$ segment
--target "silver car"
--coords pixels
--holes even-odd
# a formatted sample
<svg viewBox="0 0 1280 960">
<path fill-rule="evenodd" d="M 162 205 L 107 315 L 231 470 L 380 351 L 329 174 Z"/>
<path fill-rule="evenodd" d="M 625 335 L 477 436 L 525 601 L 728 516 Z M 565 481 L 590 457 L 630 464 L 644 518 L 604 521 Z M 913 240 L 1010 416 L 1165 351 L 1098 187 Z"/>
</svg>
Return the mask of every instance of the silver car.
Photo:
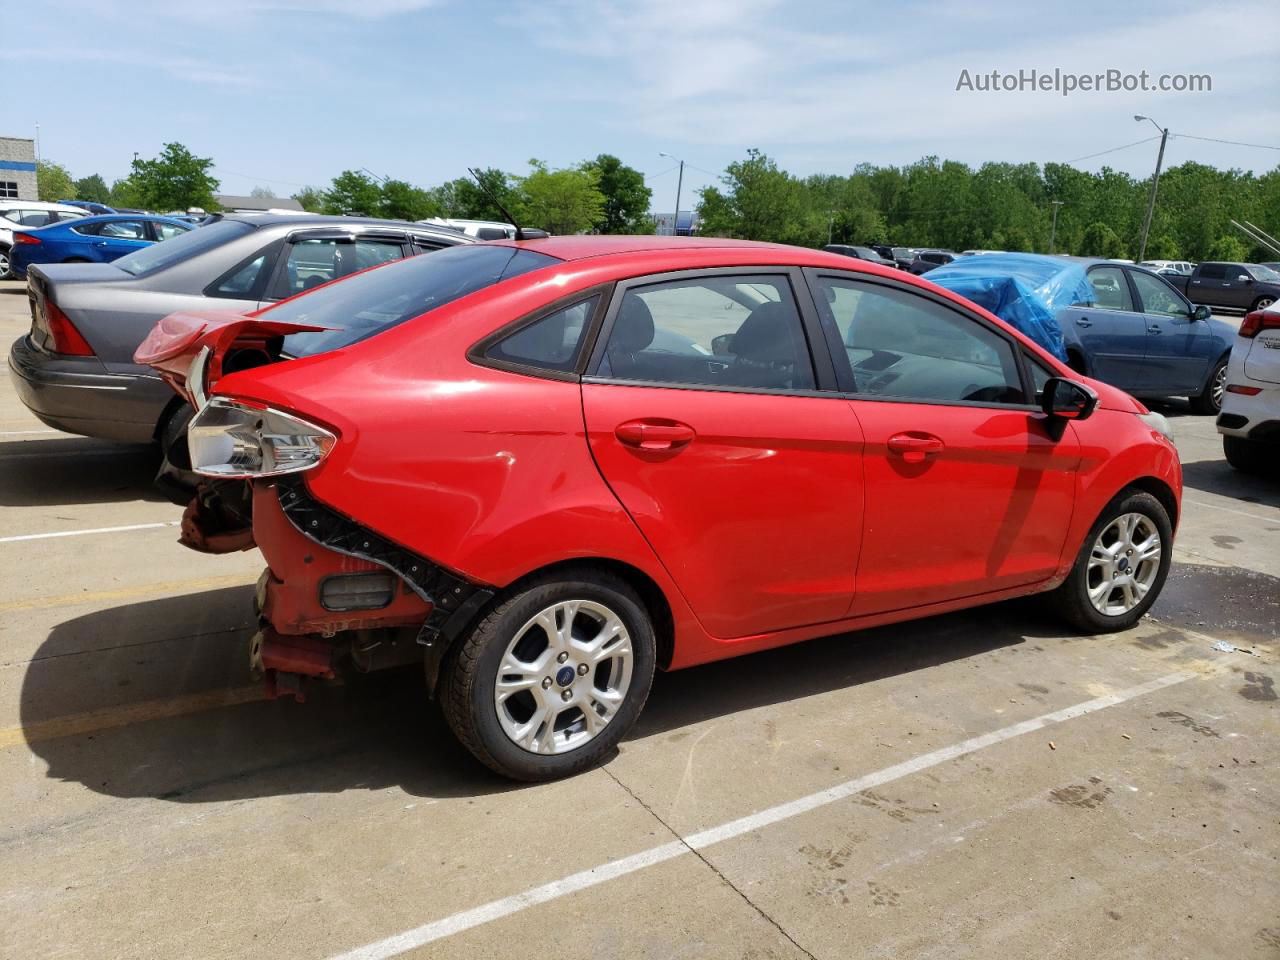
<svg viewBox="0 0 1280 960">
<path fill-rule="evenodd" d="M 10 375 L 24 404 L 45 424 L 67 432 L 127 442 L 162 442 L 186 413 L 182 400 L 149 368 L 133 363 L 133 352 L 160 319 L 179 310 L 224 310 L 247 313 L 368 267 L 475 240 L 447 227 L 380 220 L 302 215 L 233 215 L 110 263 L 33 265 L 28 269 L 28 293 L 32 317 L 31 332 L 14 343 L 9 354 Z"/>
</svg>

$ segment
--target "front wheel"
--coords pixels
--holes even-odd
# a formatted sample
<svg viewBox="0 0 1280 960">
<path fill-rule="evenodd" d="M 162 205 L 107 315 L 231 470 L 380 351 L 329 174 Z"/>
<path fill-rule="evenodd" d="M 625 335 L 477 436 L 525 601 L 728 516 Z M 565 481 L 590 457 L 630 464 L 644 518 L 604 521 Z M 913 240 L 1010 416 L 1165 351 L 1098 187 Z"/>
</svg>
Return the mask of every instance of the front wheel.
<svg viewBox="0 0 1280 960">
<path fill-rule="evenodd" d="M 5 279 L 9 277 L 10 269 L 10 255 L 8 247 L 0 245 L 0 279 Z"/>
<path fill-rule="evenodd" d="M 441 703 L 447 722 L 457 737 L 481 762 L 502 775 L 522 781 L 545 781 L 581 772 L 606 758 L 632 726 L 650 692 L 656 661 L 656 642 L 650 618 L 642 600 L 626 582 L 614 576 L 582 568 L 525 584 L 492 610 L 449 652 L 442 675 Z"/>
<path fill-rule="evenodd" d="M 1221 411 L 1226 385 L 1228 360 L 1224 356 L 1215 366 L 1203 390 L 1199 395 L 1190 398 L 1191 409 L 1195 413 L 1205 415 L 1216 415 Z"/>
<path fill-rule="evenodd" d="M 1084 632 L 1097 634 L 1120 631 L 1132 627 L 1147 611 L 1158 596 L 1166 580 L 1171 561 L 1172 526 L 1167 512 L 1159 500 L 1146 492 L 1126 491 L 1111 501 L 1088 534 L 1069 575 L 1062 585 L 1048 595 L 1049 602 L 1064 619 Z"/>
</svg>

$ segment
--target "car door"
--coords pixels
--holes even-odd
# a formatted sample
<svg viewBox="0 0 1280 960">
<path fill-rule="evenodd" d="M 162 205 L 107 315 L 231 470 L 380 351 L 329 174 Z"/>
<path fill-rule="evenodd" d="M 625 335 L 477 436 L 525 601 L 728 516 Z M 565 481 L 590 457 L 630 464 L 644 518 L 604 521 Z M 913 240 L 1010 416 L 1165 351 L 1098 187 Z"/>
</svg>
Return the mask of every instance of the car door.
<svg viewBox="0 0 1280 960">
<path fill-rule="evenodd" d="M 1126 270 L 1133 284 L 1133 293 L 1146 321 L 1146 342 L 1143 386 L 1153 391 L 1175 395 L 1200 392 L 1208 373 L 1208 366 L 1218 357 L 1209 355 L 1214 351 L 1216 341 L 1206 323 L 1193 319 L 1193 306 L 1164 280 L 1143 270 Z"/>
<path fill-rule="evenodd" d="M 851 601 L 862 526 L 861 442 L 855 417 L 837 391 L 811 309 L 802 314 L 794 292 L 803 281 L 796 270 L 752 268 L 666 274 L 618 285 L 581 388 L 589 445 L 603 477 L 644 534 L 705 629 L 718 638 L 733 638 L 834 620 L 844 615 Z"/>
<path fill-rule="evenodd" d="M 1254 288 L 1254 280 L 1246 267 L 1240 264 L 1225 264 L 1225 275 L 1222 282 L 1221 304 L 1228 307 L 1245 310 L 1249 308 L 1255 297 Z"/>
<path fill-rule="evenodd" d="M 1192 303 L 1220 306 L 1228 305 L 1224 299 L 1227 295 L 1226 280 L 1228 265 L 1220 263 L 1201 263 L 1188 282 L 1187 291 Z"/>
<path fill-rule="evenodd" d="M 1034 388 L 1023 372 L 1022 346 L 1006 331 L 944 299 L 903 285 L 821 270 L 809 276 L 840 383 L 861 426 L 864 446 L 865 521 L 852 614 L 865 615 L 944 602 L 1046 580 L 1059 567 L 1072 510 L 1080 448 L 1070 429 L 1055 439 L 1034 400 Z"/>
<path fill-rule="evenodd" d="M 1144 316 L 1136 311 L 1131 290 L 1122 268 L 1116 265 L 1094 265 L 1087 270 L 1087 277 L 1093 292 L 1092 304 L 1072 306 L 1063 318 L 1064 324 L 1070 324 L 1085 354 L 1091 375 L 1125 389 L 1134 389 L 1143 385 L 1143 364 L 1145 355 L 1146 327 Z"/>
<path fill-rule="evenodd" d="M 145 222 L 140 220 L 113 220 L 100 223 L 96 237 L 90 244 L 93 254 L 93 259 L 108 262 L 119 258 L 151 244 L 152 242 Z"/>
</svg>

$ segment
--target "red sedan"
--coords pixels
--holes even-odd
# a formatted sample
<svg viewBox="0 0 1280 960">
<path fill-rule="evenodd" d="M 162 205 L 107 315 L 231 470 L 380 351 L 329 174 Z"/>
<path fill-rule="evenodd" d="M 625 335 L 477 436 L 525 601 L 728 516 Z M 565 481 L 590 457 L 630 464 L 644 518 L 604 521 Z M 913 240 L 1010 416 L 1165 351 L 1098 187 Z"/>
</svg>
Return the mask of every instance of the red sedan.
<svg viewBox="0 0 1280 960">
<path fill-rule="evenodd" d="M 1123 392 L 1076 374 L 992 315 L 922 279 L 824 252 L 731 240 L 636 237 L 563 237 L 463 246 L 365 272 L 248 317 L 179 313 L 161 322 L 138 352 L 198 405 L 188 436 L 193 468 L 206 479 L 184 518 L 183 542 L 209 552 L 259 546 L 268 562 L 258 591 L 262 622 L 252 655 L 274 690 L 302 695 L 306 678 L 423 661 L 453 730 L 480 760 L 507 776 L 536 781 L 577 772 L 601 760 L 628 731 L 644 704 L 656 668 L 675 669 L 835 633 L 1041 592 L 1072 624 L 1092 634 L 1129 628 L 1154 602 L 1167 576 L 1181 493 L 1180 464 L 1163 419 Z"/>
</svg>

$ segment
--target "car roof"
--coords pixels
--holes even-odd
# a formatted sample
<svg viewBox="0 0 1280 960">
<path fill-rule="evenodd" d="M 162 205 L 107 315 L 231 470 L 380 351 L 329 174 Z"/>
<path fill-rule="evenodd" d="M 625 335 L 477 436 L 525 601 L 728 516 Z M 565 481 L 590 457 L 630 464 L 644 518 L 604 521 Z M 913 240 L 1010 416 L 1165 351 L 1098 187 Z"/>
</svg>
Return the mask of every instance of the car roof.
<svg viewBox="0 0 1280 960">
<path fill-rule="evenodd" d="M 122 220 L 132 220 L 155 221 L 174 223 L 179 223 L 185 226 L 191 225 L 168 216 L 153 214 L 142 214 L 112 213 L 110 214 L 97 214 L 78 218 L 73 222 L 77 225 L 82 225 L 87 223 L 108 222 Z"/>
<path fill-rule="evenodd" d="M 419 231 L 438 231 L 450 236 L 462 236 L 460 231 L 445 226 L 376 218 L 333 215 L 319 215 L 303 213 L 235 213 L 222 215 L 223 220 L 241 221 L 257 227 L 285 225 L 294 225 L 316 227 L 339 225 L 354 225 L 404 228 Z"/>
<path fill-rule="evenodd" d="M 17 209 L 29 209 L 59 212 L 84 213 L 84 208 L 66 204 L 43 201 L 23 200 L 8 198 L 0 201 L 0 210 Z"/>
<path fill-rule="evenodd" d="M 839 263 L 849 259 L 820 251 L 788 245 L 727 238 L 703 237 L 679 237 L 648 235 L 564 235 L 518 241 L 510 240 L 496 240 L 488 242 L 499 245 L 511 245 L 570 261 L 602 256 L 659 251 L 679 251 L 721 249 L 741 249 L 755 251 L 772 250 L 788 259 L 803 255 L 813 256 Z"/>
</svg>

